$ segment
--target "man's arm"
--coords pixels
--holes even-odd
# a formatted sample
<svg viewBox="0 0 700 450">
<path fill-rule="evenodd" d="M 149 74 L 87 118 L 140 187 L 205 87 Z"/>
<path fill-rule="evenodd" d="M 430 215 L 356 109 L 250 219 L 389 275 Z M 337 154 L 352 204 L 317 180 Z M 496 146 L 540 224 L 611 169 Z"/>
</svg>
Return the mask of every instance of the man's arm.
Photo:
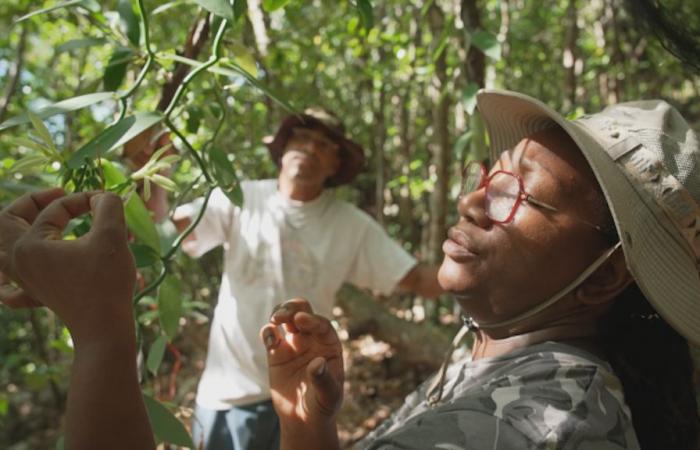
<svg viewBox="0 0 700 450">
<path fill-rule="evenodd" d="M 426 298 L 436 298 L 445 292 L 438 283 L 437 276 L 439 268 L 440 267 L 419 263 L 410 270 L 398 284 L 397 289 L 400 292 L 411 292 Z"/>
<path fill-rule="evenodd" d="M 12 307 L 47 306 L 62 319 L 70 331 L 75 345 L 75 357 L 69 390 L 66 420 L 66 447 L 72 449 L 154 449 L 155 444 L 137 379 L 135 330 L 131 298 L 135 282 L 135 266 L 126 241 L 126 230 L 121 199 L 113 194 L 74 194 L 66 196 L 59 188 L 23 196 L 0 213 L 0 301 Z M 75 240 L 67 241 L 62 239 L 63 230 L 70 220 L 91 211 L 94 223 L 89 233 Z"/>
</svg>

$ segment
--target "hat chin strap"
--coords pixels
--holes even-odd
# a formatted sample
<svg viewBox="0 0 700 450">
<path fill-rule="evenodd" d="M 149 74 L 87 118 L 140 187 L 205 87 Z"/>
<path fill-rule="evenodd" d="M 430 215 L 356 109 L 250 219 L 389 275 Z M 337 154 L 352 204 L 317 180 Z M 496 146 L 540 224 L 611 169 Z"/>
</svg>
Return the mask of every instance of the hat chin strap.
<svg viewBox="0 0 700 450">
<path fill-rule="evenodd" d="M 465 321 L 466 326 L 473 331 L 479 329 L 490 329 L 504 327 L 512 325 L 534 316 L 544 310 L 558 301 L 573 290 L 587 278 L 596 270 L 622 245 L 619 240 L 614 246 L 609 249 L 600 256 L 574 280 L 553 296 L 547 300 L 520 314 L 512 318 L 500 322 L 482 323 L 478 323 L 471 318 L 466 318 Z"/>
</svg>

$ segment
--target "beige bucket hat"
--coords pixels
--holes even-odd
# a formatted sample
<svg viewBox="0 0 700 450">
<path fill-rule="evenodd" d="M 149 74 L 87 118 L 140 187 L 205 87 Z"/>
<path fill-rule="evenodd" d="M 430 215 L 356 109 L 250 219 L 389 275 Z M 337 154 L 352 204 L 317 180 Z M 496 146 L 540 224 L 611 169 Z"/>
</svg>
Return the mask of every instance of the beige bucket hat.
<svg viewBox="0 0 700 450">
<path fill-rule="evenodd" d="M 577 144 L 594 172 L 610 207 L 630 272 L 653 307 L 672 327 L 692 343 L 700 346 L 700 149 L 697 133 L 692 130 L 677 110 L 662 100 L 652 100 L 623 103 L 608 107 L 601 112 L 570 121 L 540 101 L 520 93 L 498 90 L 481 90 L 477 97 L 478 108 L 485 122 L 490 138 L 493 160 L 503 151 L 512 148 L 522 139 L 538 131 L 555 126 L 563 128 Z"/>
</svg>

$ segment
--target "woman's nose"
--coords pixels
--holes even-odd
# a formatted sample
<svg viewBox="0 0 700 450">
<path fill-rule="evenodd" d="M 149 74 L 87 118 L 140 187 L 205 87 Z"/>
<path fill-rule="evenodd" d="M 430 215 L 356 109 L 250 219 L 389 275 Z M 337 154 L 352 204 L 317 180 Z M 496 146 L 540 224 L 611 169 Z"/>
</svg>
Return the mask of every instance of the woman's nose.
<svg viewBox="0 0 700 450">
<path fill-rule="evenodd" d="M 491 228 L 492 222 L 486 212 L 486 188 L 481 188 L 474 191 L 461 195 L 457 202 L 457 210 L 459 215 L 468 221 L 482 228 Z"/>
</svg>

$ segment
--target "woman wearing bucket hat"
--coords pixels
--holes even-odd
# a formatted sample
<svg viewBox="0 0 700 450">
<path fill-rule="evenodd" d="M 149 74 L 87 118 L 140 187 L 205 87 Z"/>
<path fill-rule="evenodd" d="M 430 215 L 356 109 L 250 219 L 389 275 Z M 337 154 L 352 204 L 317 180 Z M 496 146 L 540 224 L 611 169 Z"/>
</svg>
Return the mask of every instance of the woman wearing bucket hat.
<svg viewBox="0 0 700 450">
<path fill-rule="evenodd" d="M 700 344 L 700 150 L 698 138 L 675 109 L 663 101 L 630 102 L 609 107 L 602 112 L 570 121 L 539 101 L 516 92 L 480 91 L 477 104 L 490 134 L 494 165 L 489 172 L 477 163 L 466 166 L 457 208 L 461 219 L 449 232 L 439 279 L 443 288 L 453 293 L 464 311 L 465 326 L 455 339 L 455 347 L 467 331 L 475 333 L 472 354 L 447 367 L 406 399 L 405 405 L 360 444 L 360 448 L 497 448 L 694 449 L 698 443 L 699 424 L 688 343 Z M 268 351 L 273 402 L 280 416 L 283 448 L 338 448 L 334 419 L 342 400 L 343 365 L 339 341 L 328 321 L 314 314 L 306 300 L 294 299 L 278 310 L 260 333 Z"/>
</svg>

